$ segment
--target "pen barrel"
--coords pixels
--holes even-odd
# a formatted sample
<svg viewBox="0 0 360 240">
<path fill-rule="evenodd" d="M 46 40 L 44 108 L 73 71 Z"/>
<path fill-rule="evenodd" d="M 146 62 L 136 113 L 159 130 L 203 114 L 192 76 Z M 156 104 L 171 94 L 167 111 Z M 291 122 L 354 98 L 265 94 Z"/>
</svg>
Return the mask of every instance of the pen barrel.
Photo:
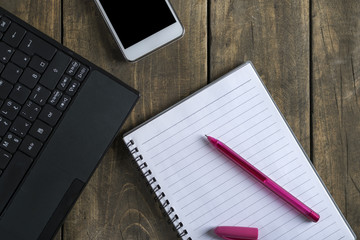
<svg viewBox="0 0 360 240">
<path fill-rule="evenodd" d="M 280 186 L 270 179 L 268 178 L 262 183 L 267 187 L 273 192 L 288 203 L 305 216 L 310 220 L 316 222 L 319 220 L 320 216 L 310 208 L 295 197 Z"/>
<path fill-rule="evenodd" d="M 256 178 L 258 181 L 263 182 L 267 179 L 267 176 L 265 175 L 255 167 L 226 145 L 219 141 L 216 141 L 216 148 L 231 160 L 252 176 Z"/>
<path fill-rule="evenodd" d="M 310 220 L 316 222 L 319 220 L 320 216 L 315 212 L 299 200 L 284 189 L 273 181 L 254 166 L 247 161 L 226 145 L 218 140 L 214 138 L 207 136 L 207 137 L 211 144 L 213 144 L 216 148 L 244 170 L 256 179 L 289 204 L 301 213 Z"/>
</svg>

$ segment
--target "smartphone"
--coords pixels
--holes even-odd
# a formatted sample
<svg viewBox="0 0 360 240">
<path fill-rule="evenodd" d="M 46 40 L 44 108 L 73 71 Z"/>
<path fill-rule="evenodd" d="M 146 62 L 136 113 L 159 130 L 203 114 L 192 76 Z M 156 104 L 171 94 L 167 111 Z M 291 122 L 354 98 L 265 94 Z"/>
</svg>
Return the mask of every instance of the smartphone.
<svg viewBox="0 0 360 240">
<path fill-rule="evenodd" d="M 117 44 L 121 50 L 125 58 L 129 61 L 135 61 L 163 46 L 182 37 L 184 33 L 184 29 L 171 5 L 168 0 L 124 0 L 120 1 L 108 0 L 94 0 L 99 9 Z"/>
</svg>

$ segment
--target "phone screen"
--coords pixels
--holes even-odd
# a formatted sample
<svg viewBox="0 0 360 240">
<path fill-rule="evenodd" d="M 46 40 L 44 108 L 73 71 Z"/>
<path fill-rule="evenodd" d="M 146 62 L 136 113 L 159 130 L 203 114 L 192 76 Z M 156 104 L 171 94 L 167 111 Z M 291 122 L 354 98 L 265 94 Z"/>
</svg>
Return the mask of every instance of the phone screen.
<svg viewBox="0 0 360 240">
<path fill-rule="evenodd" d="M 124 0 L 119 2 L 112 0 L 99 0 L 120 40 L 124 47 L 127 48 L 176 22 L 176 21 L 165 0 Z"/>
</svg>

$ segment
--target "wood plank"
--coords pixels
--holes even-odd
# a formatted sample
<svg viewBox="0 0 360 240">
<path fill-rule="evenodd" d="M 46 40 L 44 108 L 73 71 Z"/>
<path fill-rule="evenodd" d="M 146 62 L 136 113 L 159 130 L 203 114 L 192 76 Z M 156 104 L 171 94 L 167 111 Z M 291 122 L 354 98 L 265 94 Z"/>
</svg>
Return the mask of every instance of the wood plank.
<svg viewBox="0 0 360 240">
<path fill-rule="evenodd" d="M 61 43 L 61 0 L 55 0 L 51 1 L 43 0 L 34 1 L 28 0 L 10 0 L 12 1 L 4 0 L 0 0 L 0 4 L 3 8 L 12 13 L 26 22 L 48 35 Z"/>
<path fill-rule="evenodd" d="M 207 16 L 207 0 L 181 1 L 177 0 L 171 1 L 181 20 L 186 30 L 185 36 L 180 40 L 135 63 L 129 63 L 125 61 L 106 27 L 93 1 L 78 1 L 64 0 L 63 4 L 64 14 L 64 44 L 110 72 L 141 92 L 141 98 L 118 137 L 105 157 L 64 224 L 64 239 L 174 239 L 176 236 L 167 222 L 139 174 L 131 163 L 131 157 L 121 139 L 122 134 L 145 120 L 175 103 L 207 83 L 207 30 L 206 26 Z"/>
<path fill-rule="evenodd" d="M 61 42 L 61 0 L 55 0 L 51 1 L 45 0 L 34 1 L 28 0 L 0 0 L 0 6 L 41 31 L 58 41 Z M 54 240 L 61 240 L 61 228 L 59 232 L 54 238 Z"/>
<path fill-rule="evenodd" d="M 210 79 L 214 80 L 235 67 L 246 61 L 251 60 L 274 99 L 307 153 L 310 153 L 310 117 L 309 86 L 309 5 L 308 1 L 286 1 L 266 0 L 220 1 L 212 0 L 210 6 Z"/>
<path fill-rule="evenodd" d="M 313 41 L 312 61 L 313 65 L 312 70 L 313 79 L 312 83 L 313 113 L 312 117 L 313 127 L 313 157 L 315 165 L 332 195 L 355 232 L 359 237 L 360 233 L 360 155 L 360 57 L 360 2 L 355 0 L 344 1 L 328 0 L 314 0 L 312 4 L 312 17 L 313 25 L 312 29 Z"/>
</svg>

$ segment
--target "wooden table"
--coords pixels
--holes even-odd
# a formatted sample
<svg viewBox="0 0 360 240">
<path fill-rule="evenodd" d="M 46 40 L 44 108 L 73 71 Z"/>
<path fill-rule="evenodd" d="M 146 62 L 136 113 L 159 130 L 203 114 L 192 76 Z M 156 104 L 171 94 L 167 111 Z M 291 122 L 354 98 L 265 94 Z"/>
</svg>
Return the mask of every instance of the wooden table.
<svg viewBox="0 0 360 240">
<path fill-rule="evenodd" d="M 1 6 L 43 31 L 76 52 L 105 69 L 140 91 L 142 97 L 134 110 L 57 235 L 56 239 L 176 239 L 176 235 L 171 230 L 148 189 L 131 162 L 131 157 L 122 141 L 122 134 L 219 77 L 247 60 L 252 61 L 279 107 L 305 149 L 335 200 L 357 235 L 360 236 L 360 2 L 356 0 L 177 0 L 171 1 L 186 30 L 185 37 L 136 63 L 129 63 L 124 60 L 92 0 L 0 0 Z"/>
</svg>

